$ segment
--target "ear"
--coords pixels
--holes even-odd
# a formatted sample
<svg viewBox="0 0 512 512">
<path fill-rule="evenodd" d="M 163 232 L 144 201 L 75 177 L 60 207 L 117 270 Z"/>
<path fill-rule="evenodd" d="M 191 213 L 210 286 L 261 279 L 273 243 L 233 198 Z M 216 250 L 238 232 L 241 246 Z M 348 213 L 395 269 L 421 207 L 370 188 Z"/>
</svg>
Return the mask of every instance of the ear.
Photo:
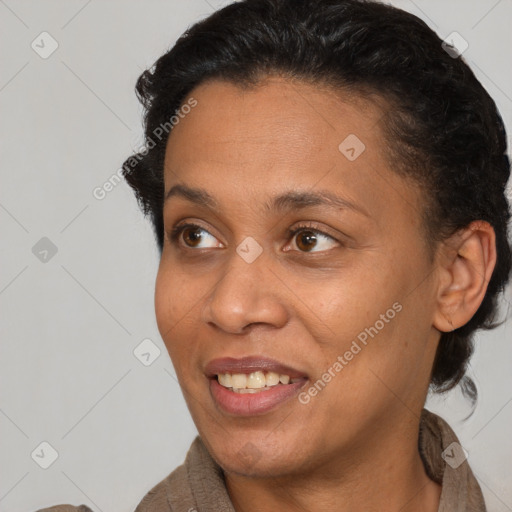
<svg viewBox="0 0 512 512">
<path fill-rule="evenodd" d="M 457 232 L 441 245 L 438 265 L 439 279 L 437 298 L 437 307 L 434 315 L 433 326 L 441 332 L 447 332 L 452 331 L 466 324 L 475 314 L 484 298 L 496 261 L 496 255 L 495 232 L 491 225 L 484 221 L 474 221 L 466 228 Z"/>
</svg>

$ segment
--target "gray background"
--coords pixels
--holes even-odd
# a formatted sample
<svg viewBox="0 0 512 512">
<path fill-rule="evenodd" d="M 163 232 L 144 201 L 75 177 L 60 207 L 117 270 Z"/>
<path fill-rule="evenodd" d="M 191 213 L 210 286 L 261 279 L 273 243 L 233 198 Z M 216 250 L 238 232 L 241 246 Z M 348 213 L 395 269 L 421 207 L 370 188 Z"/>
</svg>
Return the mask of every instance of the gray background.
<svg viewBox="0 0 512 512">
<path fill-rule="evenodd" d="M 142 145 L 141 109 L 134 95 L 135 79 L 190 25 L 227 3 L 213 0 L 149 1 L 0 0 L 0 116 L 1 165 L 0 214 L 2 254 L 0 273 L 1 341 L 0 429 L 0 512 L 23 512 L 58 503 L 87 504 L 96 511 L 131 512 L 144 494 L 182 461 L 196 432 L 188 413 L 154 318 L 153 295 L 158 256 L 149 223 L 144 219 L 128 186 L 121 182 L 100 201 L 92 195 L 117 171 L 125 157 Z M 471 372 L 480 390 L 479 404 L 472 418 L 462 422 L 469 409 L 458 391 L 428 401 L 431 408 L 449 421 L 469 454 L 469 461 L 482 487 L 490 511 L 512 511 L 511 459 L 512 387 L 511 320 L 496 330 L 479 335 Z M 512 131 L 511 29 L 512 1 L 395 0 L 391 3 L 422 17 L 443 38 L 457 30 L 470 45 L 463 55 L 498 104 L 508 129 Z M 146 338 L 162 353 L 147 367 L 134 355 L 133 350 Z M 38 37 L 45 30 L 58 42 L 57 50 L 45 59 L 30 47 L 33 41 L 48 52 L 51 40 Z M 39 445 L 46 440 L 59 454 L 48 470 L 39 466 L 50 453 Z M 501 303 L 506 314 L 512 299 L 510 288 Z M 38 242 L 46 236 L 58 250 L 53 256 L 47 241 Z"/>
</svg>

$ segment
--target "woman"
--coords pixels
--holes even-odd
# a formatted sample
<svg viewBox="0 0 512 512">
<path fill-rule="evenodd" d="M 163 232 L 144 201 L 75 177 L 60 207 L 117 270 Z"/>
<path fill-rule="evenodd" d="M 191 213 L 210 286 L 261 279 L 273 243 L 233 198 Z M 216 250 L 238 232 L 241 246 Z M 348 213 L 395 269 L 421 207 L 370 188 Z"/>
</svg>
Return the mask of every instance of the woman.
<svg viewBox="0 0 512 512">
<path fill-rule="evenodd" d="M 448 48 L 418 17 L 372 0 L 247 0 L 227 6 L 189 29 L 137 82 L 137 91 L 145 109 L 146 150 L 125 160 L 125 176 L 153 224 L 161 255 L 155 293 L 156 319 L 199 434 L 182 465 L 147 493 L 135 512 L 163 511 L 364 510 L 395 511 L 485 511 L 482 493 L 455 434 L 444 420 L 423 408 L 429 388 L 443 392 L 461 383 L 474 399 L 474 385 L 465 376 L 475 330 L 491 327 L 499 295 L 508 280 L 512 256 L 506 233 L 510 212 L 504 190 L 510 173 L 504 126 L 495 104 L 453 47 Z"/>
</svg>

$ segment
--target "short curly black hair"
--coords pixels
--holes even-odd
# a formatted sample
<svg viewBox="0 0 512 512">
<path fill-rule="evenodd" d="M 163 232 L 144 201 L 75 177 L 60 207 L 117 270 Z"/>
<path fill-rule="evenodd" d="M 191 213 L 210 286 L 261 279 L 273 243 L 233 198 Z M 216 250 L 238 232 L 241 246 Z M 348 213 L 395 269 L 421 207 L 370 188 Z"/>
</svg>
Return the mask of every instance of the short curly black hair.
<svg viewBox="0 0 512 512">
<path fill-rule="evenodd" d="M 183 108 L 183 103 L 194 87 L 210 79 L 222 79 L 243 87 L 255 86 L 266 76 L 277 74 L 296 80 L 383 98 L 388 108 L 382 121 L 393 169 L 421 185 L 425 191 L 424 226 L 429 247 L 476 220 L 488 221 L 496 233 L 497 260 L 484 300 L 470 321 L 452 332 L 442 333 L 431 376 L 431 385 L 438 393 L 449 390 L 462 380 L 463 390 L 474 400 L 476 392 L 473 382 L 464 375 L 473 349 L 473 335 L 476 330 L 494 328 L 498 309 L 497 298 L 508 281 L 511 265 L 511 249 L 507 234 L 511 211 L 505 194 L 510 171 L 505 128 L 495 103 L 461 57 L 448 51 L 442 40 L 419 18 L 400 9 L 371 0 L 245 0 L 228 5 L 190 27 L 152 67 L 141 74 L 136 85 L 136 92 L 144 108 L 145 150 L 132 155 L 123 163 L 123 174 L 135 193 L 143 212 L 151 218 L 160 252 L 163 248 L 164 232 L 162 215 L 164 194 L 163 165 L 168 134 L 162 137 L 162 127 L 172 128 L 168 121 Z"/>
</svg>

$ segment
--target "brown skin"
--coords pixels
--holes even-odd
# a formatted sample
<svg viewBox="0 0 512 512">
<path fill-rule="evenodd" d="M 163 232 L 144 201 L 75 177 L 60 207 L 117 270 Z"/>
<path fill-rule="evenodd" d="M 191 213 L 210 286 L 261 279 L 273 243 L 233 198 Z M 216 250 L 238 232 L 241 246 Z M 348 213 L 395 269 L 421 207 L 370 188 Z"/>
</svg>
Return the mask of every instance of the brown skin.
<svg viewBox="0 0 512 512">
<path fill-rule="evenodd" d="M 432 260 L 428 253 L 421 220 L 423 190 L 394 174 L 386 160 L 384 139 L 379 123 L 383 111 L 374 103 L 275 76 L 246 91 L 222 80 L 201 84 L 191 94 L 199 104 L 174 128 L 168 142 L 165 163 L 165 192 L 178 183 L 206 189 L 220 203 L 220 211 L 211 211 L 179 197 L 172 197 L 163 207 L 166 234 L 180 221 L 200 223 L 202 230 L 187 229 L 173 245 L 166 238 L 156 283 L 155 304 L 158 327 L 169 352 L 195 424 L 207 448 L 225 472 L 227 488 L 237 512 L 279 511 L 437 511 L 441 487 L 427 477 L 417 447 L 419 416 L 424 405 L 440 333 L 461 326 L 470 319 L 482 301 L 496 259 L 493 229 L 486 223 L 475 223 L 440 247 Z M 222 412 L 213 402 L 203 367 L 214 358 L 259 355 L 273 358 L 308 374 L 310 387 L 347 349 L 360 332 L 373 325 L 397 301 L 403 308 L 306 406 L 295 397 L 264 415 L 240 418 Z M 365 215 L 352 210 L 319 206 L 282 213 L 266 212 L 263 206 L 272 196 L 291 190 L 328 190 L 354 203 Z M 353 162 L 340 153 L 338 146 L 350 134 L 356 134 L 366 146 L 365 151 Z M 237 254 L 236 247 L 249 235 L 260 244 L 264 252 L 250 265 Z M 300 233 L 287 238 L 287 228 L 295 228 L 303 220 L 333 238 L 317 233 L 317 242 L 306 242 Z M 250 464 L 237 453 L 252 443 L 254 459 Z"/>
</svg>

